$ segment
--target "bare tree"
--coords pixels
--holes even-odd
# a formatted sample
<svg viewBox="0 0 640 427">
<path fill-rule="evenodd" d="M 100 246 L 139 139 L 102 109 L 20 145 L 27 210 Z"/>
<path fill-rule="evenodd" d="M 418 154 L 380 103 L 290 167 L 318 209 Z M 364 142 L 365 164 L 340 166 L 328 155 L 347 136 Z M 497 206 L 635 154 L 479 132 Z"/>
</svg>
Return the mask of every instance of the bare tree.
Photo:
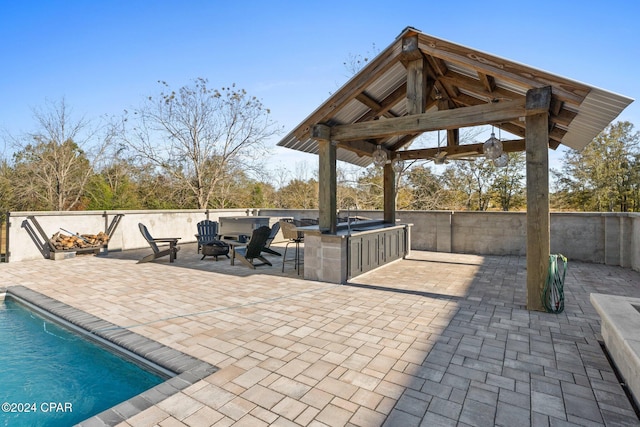
<svg viewBox="0 0 640 427">
<path fill-rule="evenodd" d="M 278 194 L 277 207 L 289 209 L 314 209 L 318 207 L 318 194 L 319 188 L 316 170 L 310 170 L 306 162 L 296 162 L 294 175 L 287 184 L 278 189 Z"/>
<path fill-rule="evenodd" d="M 624 121 L 619 121 L 609 125 L 589 144 L 581 151 L 570 150 L 566 152 L 562 160 L 563 166 L 561 171 L 554 171 L 560 188 L 560 192 L 568 209 L 604 211 L 638 211 L 640 204 L 638 197 L 638 191 L 640 176 L 639 150 L 640 138 L 640 132 L 635 131 L 632 123 Z"/>
<path fill-rule="evenodd" d="M 125 155 L 125 147 L 119 144 L 113 144 L 107 151 L 102 162 L 98 162 L 93 165 L 95 174 L 90 180 L 87 188 L 88 208 L 93 210 L 114 209 L 139 209 L 143 207 L 137 196 L 137 187 L 135 181 L 141 179 L 141 172 Z"/>
<path fill-rule="evenodd" d="M 446 198 L 446 192 L 441 181 L 441 178 L 432 171 L 431 167 L 425 165 L 421 165 L 411 169 L 408 174 L 407 179 L 411 192 L 411 200 L 410 209 L 417 210 L 430 210 L 443 209 L 447 207 L 445 202 Z"/>
<path fill-rule="evenodd" d="M 57 103 L 49 102 L 45 109 L 34 109 L 34 117 L 39 127 L 36 131 L 25 136 L 12 139 L 18 151 L 14 154 L 15 166 L 15 195 L 26 208 L 34 209 L 63 210 L 81 209 L 87 184 L 93 173 L 92 162 L 97 162 L 104 153 L 111 140 L 111 134 L 99 134 L 100 128 L 94 128 L 91 123 L 83 117 L 74 120 L 72 112 L 63 99 Z"/>
<path fill-rule="evenodd" d="M 11 184 L 11 178 L 12 172 L 6 159 L 4 158 L 0 158 L 0 223 L 2 223 L 4 217 L 4 213 L 12 208 L 13 197 L 12 195 L 13 191 L 13 187 Z"/>
<path fill-rule="evenodd" d="M 127 141 L 141 159 L 151 162 L 163 173 L 177 181 L 192 193 L 200 209 L 210 207 L 215 192 L 222 187 L 226 176 L 235 168 L 248 172 L 259 168 L 266 152 L 265 142 L 279 132 L 269 117 L 269 110 L 255 97 L 249 96 L 245 90 L 232 86 L 219 89 L 209 89 L 205 78 L 196 78 L 192 84 L 173 91 L 166 82 L 158 82 L 164 87 L 157 97 L 148 97 L 143 106 L 134 112 L 135 120 L 132 134 L 125 133 Z"/>
<path fill-rule="evenodd" d="M 347 58 L 343 63 L 344 66 L 347 72 L 347 77 L 352 77 L 358 72 L 373 58 L 381 51 L 373 42 L 371 50 L 367 51 L 364 55 L 360 54 L 354 54 L 350 53 Z"/>
<path fill-rule="evenodd" d="M 509 161 L 505 167 L 500 168 L 496 167 L 494 173 L 492 188 L 493 196 L 497 204 L 503 211 L 507 211 L 524 207 L 526 203 L 525 171 L 526 169 L 525 154 L 521 152 L 509 153 Z"/>
</svg>

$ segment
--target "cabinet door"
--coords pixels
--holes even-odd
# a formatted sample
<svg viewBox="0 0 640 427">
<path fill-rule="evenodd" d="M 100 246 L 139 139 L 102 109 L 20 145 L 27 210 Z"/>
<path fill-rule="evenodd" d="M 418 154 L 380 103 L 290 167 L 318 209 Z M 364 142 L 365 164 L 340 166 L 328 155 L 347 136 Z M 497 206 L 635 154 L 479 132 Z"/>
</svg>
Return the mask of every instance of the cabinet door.
<svg viewBox="0 0 640 427">
<path fill-rule="evenodd" d="M 362 272 L 368 271 L 372 268 L 371 265 L 371 241 L 370 236 L 366 236 L 361 237 L 362 245 Z"/>
<path fill-rule="evenodd" d="M 406 255 L 406 249 L 407 237 L 406 233 L 408 233 L 408 228 L 406 229 L 399 230 L 399 257 L 402 258 Z"/>
<path fill-rule="evenodd" d="M 385 233 L 379 233 L 376 240 L 378 245 L 376 266 L 378 266 L 382 265 L 386 263 L 386 238 Z"/>
<path fill-rule="evenodd" d="M 391 259 L 394 260 L 398 259 L 400 257 L 399 252 L 399 240 L 400 230 L 394 230 L 390 232 L 390 239 L 389 247 Z"/>
<path fill-rule="evenodd" d="M 385 232 L 385 243 L 386 261 L 389 262 L 398 259 L 402 257 L 404 253 L 403 246 L 404 248 L 404 230 L 393 230 Z"/>
<path fill-rule="evenodd" d="M 353 238 L 353 237 L 349 239 L 349 278 L 359 275 L 363 272 L 363 251 L 362 238 Z"/>
</svg>

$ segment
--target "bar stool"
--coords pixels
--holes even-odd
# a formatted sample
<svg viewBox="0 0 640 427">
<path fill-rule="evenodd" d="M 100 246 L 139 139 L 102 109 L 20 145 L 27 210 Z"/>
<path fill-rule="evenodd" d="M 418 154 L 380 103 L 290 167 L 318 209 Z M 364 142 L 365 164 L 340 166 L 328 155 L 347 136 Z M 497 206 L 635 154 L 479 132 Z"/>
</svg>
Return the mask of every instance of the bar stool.
<svg viewBox="0 0 640 427">
<path fill-rule="evenodd" d="M 299 246 L 302 241 L 303 243 L 303 233 L 298 231 L 296 225 L 291 222 L 284 220 L 280 220 L 280 229 L 282 232 L 284 238 L 289 240 L 288 241 L 285 246 L 285 250 L 283 255 L 282 266 L 282 272 L 284 272 L 285 264 L 287 262 L 294 262 L 294 267 L 297 271 L 299 276 L 300 272 L 300 266 L 302 262 L 300 258 L 300 250 Z M 288 246 L 293 243 L 295 244 L 295 255 L 293 260 L 287 260 L 286 257 Z"/>
</svg>

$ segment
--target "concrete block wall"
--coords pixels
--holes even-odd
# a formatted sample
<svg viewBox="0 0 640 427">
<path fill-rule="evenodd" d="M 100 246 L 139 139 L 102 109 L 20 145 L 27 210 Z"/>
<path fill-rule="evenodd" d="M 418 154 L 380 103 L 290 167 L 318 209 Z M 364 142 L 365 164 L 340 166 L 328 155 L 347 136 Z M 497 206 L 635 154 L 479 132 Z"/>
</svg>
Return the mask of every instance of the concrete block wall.
<svg viewBox="0 0 640 427">
<path fill-rule="evenodd" d="M 124 215 L 109 244 L 109 250 L 123 250 L 147 247 L 146 243 L 139 232 L 137 223 L 142 222 L 147 226 L 154 237 L 181 237 L 180 243 L 195 242 L 196 223 L 208 217 L 213 221 L 222 216 L 235 216 L 254 215 L 274 217 L 274 222 L 279 218 L 318 218 L 318 210 L 250 209 L 205 210 L 127 211 L 39 212 L 10 212 L 9 240 L 10 262 L 43 258 L 29 231 L 27 216 L 34 215 L 49 237 L 62 228 L 77 233 L 95 233 L 106 230 L 113 216 L 120 213 Z M 526 255 L 526 212 L 406 211 L 398 211 L 396 215 L 398 222 L 413 224 L 411 235 L 411 249 L 458 253 L 469 253 L 483 255 Z M 640 271 L 640 213 L 551 213 L 551 253 L 563 253 L 571 260 L 575 260 L 628 267 Z M 382 220 L 383 212 L 357 210 L 348 213 Z M 345 210 L 338 215 L 347 215 Z"/>
<path fill-rule="evenodd" d="M 526 255 L 526 212 L 413 211 L 397 211 L 396 216 L 398 222 L 413 224 L 411 235 L 411 249 L 458 253 L 470 253 L 482 255 Z M 560 253 L 573 260 L 623 266 L 640 271 L 640 214 L 635 213 L 555 212 L 550 214 L 551 253 Z M 290 216 L 297 219 L 318 217 L 317 210 L 293 210 L 259 209 L 259 215 L 271 215 Z M 384 214 L 380 211 L 357 210 L 349 213 L 376 219 L 382 219 Z M 347 214 L 343 210 L 338 216 Z"/>
<path fill-rule="evenodd" d="M 630 243 L 629 247 L 628 256 L 629 266 L 636 271 L 640 271 L 640 215 L 635 215 L 630 217 L 629 224 L 627 231 L 630 236 Z"/>
<path fill-rule="evenodd" d="M 551 253 L 561 253 L 568 257 L 578 260 L 599 263 L 605 263 L 605 253 L 604 249 L 605 241 L 605 221 L 606 217 L 599 213 L 553 213 L 551 216 Z M 617 238 L 612 235 L 610 238 Z M 610 232 L 614 232 L 613 228 Z"/>
<path fill-rule="evenodd" d="M 452 217 L 452 252 L 497 255 L 524 255 L 526 251 L 526 217 L 522 215 L 513 215 L 501 212 L 486 212 L 482 215 L 473 215 L 477 212 L 453 212 Z"/>
</svg>

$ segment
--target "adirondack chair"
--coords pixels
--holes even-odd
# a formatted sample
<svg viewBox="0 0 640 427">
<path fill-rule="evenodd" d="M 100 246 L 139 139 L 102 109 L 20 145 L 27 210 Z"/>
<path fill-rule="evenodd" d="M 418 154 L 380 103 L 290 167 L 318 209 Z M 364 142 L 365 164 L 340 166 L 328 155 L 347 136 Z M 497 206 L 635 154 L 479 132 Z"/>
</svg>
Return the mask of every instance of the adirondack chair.
<svg viewBox="0 0 640 427">
<path fill-rule="evenodd" d="M 270 246 L 277 234 L 280 229 L 280 223 L 278 222 L 272 226 L 270 234 L 264 247 L 262 250 L 264 252 L 279 256 L 283 256 L 280 253 L 270 248 Z"/>
<path fill-rule="evenodd" d="M 209 220 L 202 220 L 197 225 L 197 232 L 196 236 L 198 244 L 197 253 L 201 252 L 203 245 L 207 244 L 218 240 L 218 222 Z"/>
<path fill-rule="evenodd" d="M 151 261 L 164 256 L 169 255 L 170 262 L 174 262 L 177 257 L 177 253 L 180 248 L 177 243 L 180 238 L 153 238 L 144 224 L 139 223 L 139 228 L 141 233 L 150 246 L 153 251 L 153 253 L 142 258 L 138 263 L 142 263 Z M 159 247 L 156 243 L 168 243 L 168 249 L 166 245 Z"/>
<path fill-rule="evenodd" d="M 261 254 L 272 230 L 267 226 L 261 226 L 253 231 L 251 238 L 246 246 L 232 245 L 233 247 L 231 261 L 231 265 L 234 265 L 235 258 L 239 260 L 244 264 L 253 269 L 257 266 L 264 265 L 272 266 L 272 263 L 262 256 Z M 262 262 L 258 264 L 254 263 L 256 259 Z"/>
</svg>

